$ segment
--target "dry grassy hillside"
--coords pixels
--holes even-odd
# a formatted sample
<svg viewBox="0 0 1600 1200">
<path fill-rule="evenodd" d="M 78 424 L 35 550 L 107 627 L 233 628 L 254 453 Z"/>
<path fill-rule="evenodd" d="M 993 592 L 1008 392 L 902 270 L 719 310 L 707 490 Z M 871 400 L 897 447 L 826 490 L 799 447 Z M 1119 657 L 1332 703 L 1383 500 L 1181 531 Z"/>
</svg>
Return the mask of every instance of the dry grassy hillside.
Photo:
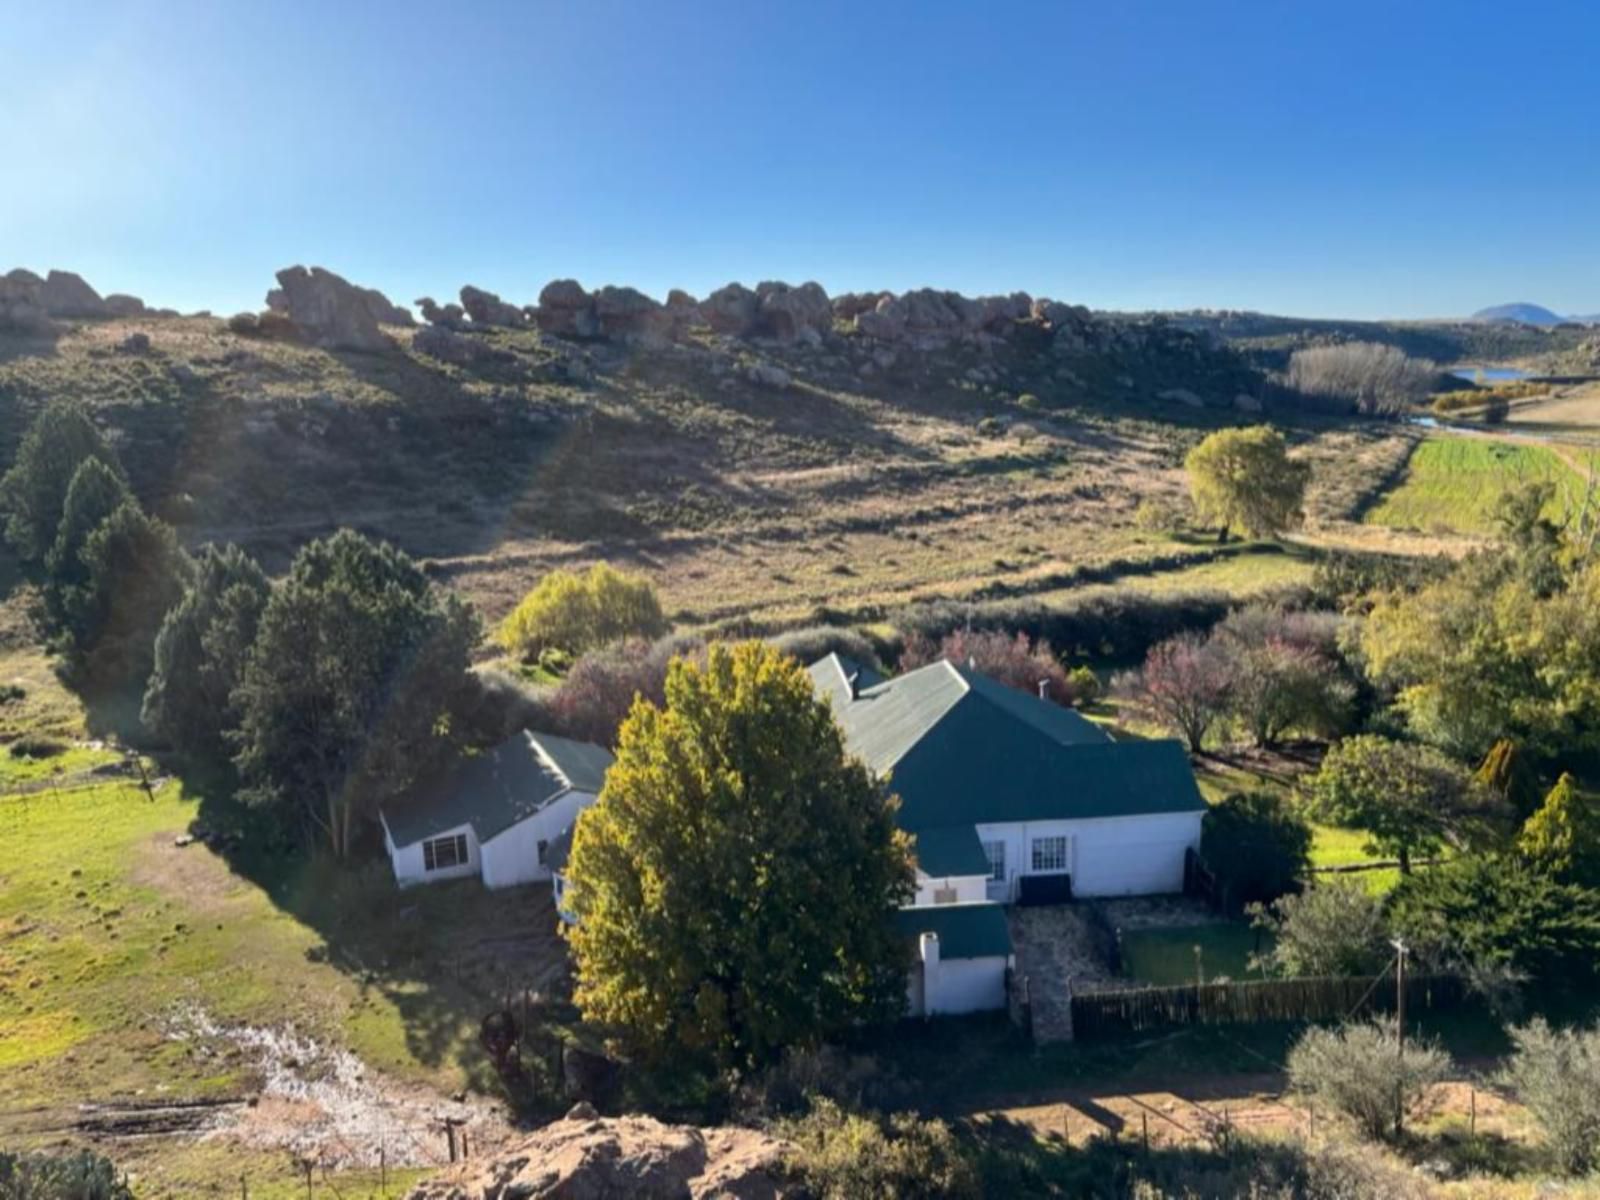
<svg viewBox="0 0 1600 1200">
<path fill-rule="evenodd" d="M 191 541 L 236 539 L 277 570 L 302 541 L 345 524 L 386 537 L 425 558 L 495 618 L 549 565 L 608 557 L 651 573 L 681 621 L 697 624 L 747 617 L 769 625 L 808 619 L 820 605 L 861 613 L 915 598 L 1047 592 L 1070 584 L 1084 568 L 1159 560 L 1176 570 L 1211 554 L 1135 530 L 1132 517 L 1142 498 L 1180 495 L 1182 455 L 1209 427 L 1257 418 L 1229 406 L 1235 384 L 1204 358 L 1063 370 L 1023 339 L 999 347 L 889 352 L 860 337 L 838 336 L 821 347 L 757 345 L 704 333 L 654 348 L 553 338 L 530 329 L 470 333 L 488 353 L 465 368 L 414 351 L 404 330 L 389 353 L 344 353 L 231 332 L 224 321 L 198 317 L 84 322 L 51 337 L 0 334 L 0 456 L 7 460 L 30 415 L 48 396 L 75 395 L 92 405 L 115 438 L 141 496 Z M 1340 517 L 1392 466 L 1391 435 L 1323 422 L 1291 430 L 1324 464 L 1312 510 Z M 1158 395 L 1179 386 L 1213 400 L 1205 409 Z M 147 350 L 123 347 L 135 332 L 149 335 Z"/>
</svg>

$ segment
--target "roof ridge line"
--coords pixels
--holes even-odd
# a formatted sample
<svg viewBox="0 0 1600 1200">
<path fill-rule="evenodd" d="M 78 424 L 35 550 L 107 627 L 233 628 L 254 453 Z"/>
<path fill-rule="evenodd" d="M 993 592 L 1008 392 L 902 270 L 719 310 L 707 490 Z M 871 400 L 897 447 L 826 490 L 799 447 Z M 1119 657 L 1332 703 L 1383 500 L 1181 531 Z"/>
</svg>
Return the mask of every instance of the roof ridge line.
<svg viewBox="0 0 1600 1200">
<path fill-rule="evenodd" d="M 574 785 L 572 780 L 547 751 L 535 731 L 524 728 L 523 732 L 529 744 L 542 764 L 554 774 L 562 783 L 565 791 L 574 791 Z"/>
</svg>

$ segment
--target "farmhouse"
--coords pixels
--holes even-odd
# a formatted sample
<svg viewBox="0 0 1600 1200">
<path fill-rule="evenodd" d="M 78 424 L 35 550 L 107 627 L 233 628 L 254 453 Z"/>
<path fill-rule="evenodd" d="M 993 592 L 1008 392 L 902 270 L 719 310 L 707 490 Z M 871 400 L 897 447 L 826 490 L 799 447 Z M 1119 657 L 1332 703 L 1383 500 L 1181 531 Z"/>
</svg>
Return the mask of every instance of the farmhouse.
<svg viewBox="0 0 1600 1200">
<path fill-rule="evenodd" d="M 810 666 L 813 684 L 832 706 L 849 748 L 900 797 L 899 824 L 916 838 L 917 889 L 914 901 L 899 914 L 901 928 L 918 949 L 909 992 L 914 1013 L 962 1012 L 1005 1006 L 1005 969 L 1014 964 L 1002 905 L 1181 891 L 1187 850 L 1198 847 L 1204 804 L 1182 746 L 1172 741 L 1119 742 L 1076 712 L 1012 689 L 967 668 L 940 661 L 888 680 L 835 654 Z"/>
<path fill-rule="evenodd" d="M 403 807 L 385 810 L 381 815 L 388 852 L 401 887 L 478 874 L 487 888 L 500 888 L 553 878 L 553 848 L 564 843 L 580 811 L 594 803 L 613 757 L 603 747 L 523 730 L 488 751 L 464 759 L 455 770 L 423 790 Z"/>
</svg>

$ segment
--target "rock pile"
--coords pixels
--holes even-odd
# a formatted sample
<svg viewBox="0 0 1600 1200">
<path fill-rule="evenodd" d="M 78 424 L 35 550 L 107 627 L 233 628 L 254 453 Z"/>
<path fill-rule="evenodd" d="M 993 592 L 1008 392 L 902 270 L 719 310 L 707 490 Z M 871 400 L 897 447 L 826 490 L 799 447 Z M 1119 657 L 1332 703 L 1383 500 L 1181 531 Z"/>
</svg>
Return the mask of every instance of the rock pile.
<svg viewBox="0 0 1600 1200">
<path fill-rule="evenodd" d="M 734 1128 L 703 1129 L 665 1124 L 641 1115 L 600 1120 L 588 1105 L 578 1105 L 565 1119 L 552 1123 L 485 1160 L 461 1164 L 413 1188 L 407 1200 L 526 1200 L 628 1197 L 651 1200 L 771 1200 L 798 1193 L 782 1177 L 783 1143 L 757 1131 Z"/>
<path fill-rule="evenodd" d="M 528 323 L 522 309 L 503 301 L 498 295 L 466 284 L 460 290 L 461 306 L 474 325 L 507 328 L 522 328 Z"/>
<path fill-rule="evenodd" d="M 109 318 L 177 315 L 164 310 L 152 313 L 138 297 L 116 294 L 103 298 L 80 275 L 53 269 L 43 278 L 23 268 L 17 268 L 0 277 L 0 327 L 23 332 L 51 332 L 54 320 L 92 320 Z"/>
<path fill-rule="evenodd" d="M 319 267 L 294 266 L 277 272 L 279 288 L 267 293 L 268 309 L 289 319 L 309 343 L 325 348 L 364 351 L 383 351 L 391 346 L 389 339 L 379 330 L 367 289 L 357 287 L 338 275 Z"/>
</svg>

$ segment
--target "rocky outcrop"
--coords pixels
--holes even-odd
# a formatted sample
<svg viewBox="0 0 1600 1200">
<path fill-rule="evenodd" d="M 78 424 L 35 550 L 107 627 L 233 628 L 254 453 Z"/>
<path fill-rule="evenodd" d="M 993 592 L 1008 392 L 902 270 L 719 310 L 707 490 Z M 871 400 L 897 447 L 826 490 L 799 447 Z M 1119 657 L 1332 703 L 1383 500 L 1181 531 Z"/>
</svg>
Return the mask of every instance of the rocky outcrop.
<svg viewBox="0 0 1600 1200">
<path fill-rule="evenodd" d="M 269 307 L 284 314 L 310 343 L 324 348 L 373 352 L 391 348 L 390 340 L 379 330 L 362 289 L 324 268 L 296 266 L 278 271 L 277 276 L 282 294 L 278 304 L 273 304 L 274 297 L 269 295 Z"/>
<path fill-rule="evenodd" d="M 412 335 L 412 347 L 415 351 L 455 365 L 468 366 L 503 363 L 515 360 L 513 354 L 478 339 L 442 326 L 433 325 L 419 329 Z"/>
<path fill-rule="evenodd" d="M 664 325 L 663 306 L 652 298 L 633 288 L 607 285 L 598 290 L 593 297 L 594 314 L 601 336 L 625 340 L 644 338 L 660 333 Z"/>
<path fill-rule="evenodd" d="M 870 292 L 868 293 L 844 293 L 833 298 L 832 305 L 834 316 L 842 321 L 851 322 L 863 313 L 871 311 L 883 300 L 892 298 L 892 292 Z"/>
<path fill-rule="evenodd" d="M 464 1163 L 414 1187 L 407 1200 L 613 1200 L 771 1200 L 797 1194 L 783 1179 L 783 1142 L 757 1131 L 735 1128 L 704 1129 L 666 1124 L 647 1117 L 596 1118 L 586 1104 L 485 1160 Z"/>
<path fill-rule="evenodd" d="M 49 333 L 54 327 L 45 310 L 41 294 L 44 282 L 39 276 L 25 269 L 17 268 L 0 277 L 0 328 L 27 333 Z"/>
<path fill-rule="evenodd" d="M 754 331 L 760 307 L 760 296 L 736 281 L 714 291 L 701 302 L 699 312 L 704 323 L 716 333 L 737 337 L 747 337 Z"/>
<path fill-rule="evenodd" d="M 364 301 L 369 313 L 377 323 L 410 327 L 416 323 L 410 311 L 392 302 L 380 290 L 373 288 L 356 288 Z"/>
<path fill-rule="evenodd" d="M 590 338 L 598 336 L 599 328 L 593 297 L 575 280 L 562 279 L 550 282 L 541 290 L 536 319 L 539 328 L 544 332 L 563 337 Z"/>
<path fill-rule="evenodd" d="M 757 333 L 784 342 L 803 341 L 818 345 L 823 337 L 832 331 L 833 309 L 827 293 L 816 282 L 807 282 L 793 288 L 784 282 L 768 282 L 759 283 L 756 292 L 758 298 Z"/>
<path fill-rule="evenodd" d="M 504 301 L 497 295 L 471 285 L 465 285 L 460 290 L 461 306 L 474 325 L 515 329 L 524 327 L 527 322 L 522 309 Z"/>
<path fill-rule="evenodd" d="M 40 289 L 40 300 L 48 316 L 73 319 L 97 319 L 110 316 L 105 300 L 76 273 L 50 270 Z"/>
<path fill-rule="evenodd" d="M 468 323 L 467 313 L 461 305 L 452 303 L 441 306 L 432 297 L 421 297 L 414 302 L 428 324 L 449 330 L 460 331 L 466 328 Z"/>
<path fill-rule="evenodd" d="M 153 315 L 140 297 L 118 293 L 114 293 L 104 297 L 104 303 L 109 316 L 117 318 L 134 318 Z"/>
</svg>

